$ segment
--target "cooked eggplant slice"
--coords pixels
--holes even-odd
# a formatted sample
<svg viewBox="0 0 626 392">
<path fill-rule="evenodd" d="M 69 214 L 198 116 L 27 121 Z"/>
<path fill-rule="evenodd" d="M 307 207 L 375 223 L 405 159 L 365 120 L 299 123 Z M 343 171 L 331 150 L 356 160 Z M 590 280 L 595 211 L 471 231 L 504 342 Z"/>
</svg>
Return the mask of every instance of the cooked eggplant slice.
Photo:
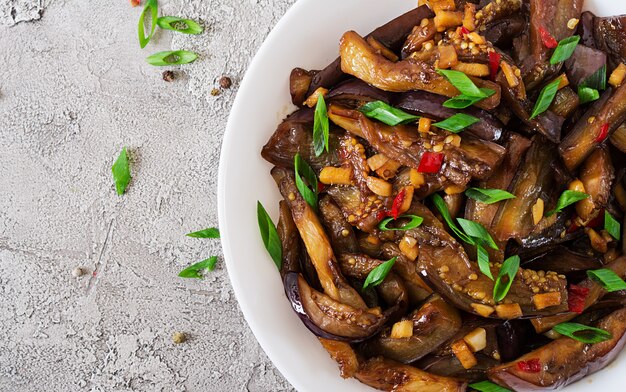
<svg viewBox="0 0 626 392">
<path fill-rule="evenodd" d="M 517 360 L 493 368 L 488 371 L 488 376 L 493 382 L 516 391 L 535 391 L 560 389 L 609 365 L 621 351 L 626 343 L 626 309 L 620 309 L 599 321 L 595 327 L 608 331 L 612 335 L 611 339 L 601 343 L 593 344 L 586 344 L 567 337 L 562 337 L 538 349 L 523 356 Z M 539 371 L 527 371 L 522 364 L 528 361 L 539 362 Z"/>
<path fill-rule="evenodd" d="M 280 201 L 279 206 L 279 220 L 277 226 L 277 230 L 282 246 L 282 256 L 281 277 L 284 277 L 289 272 L 300 272 L 300 263 L 301 241 L 297 228 L 293 220 L 289 207 L 285 201 Z"/>
<path fill-rule="evenodd" d="M 366 37 L 373 37 L 383 45 L 394 50 L 398 49 L 402 44 L 415 25 L 425 18 L 430 18 L 434 16 L 430 8 L 424 5 L 411 10 L 386 24 L 378 28 Z M 320 87 L 330 88 L 334 86 L 347 76 L 341 71 L 341 59 L 337 58 L 334 62 L 330 64 L 314 76 L 307 95 L 311 94 Z"/>
<path fill-rule="evenodd" d="M 354 377 L 359 367 L 359 363 L 356 354 L 349 343 L 327 339 L 319 337 L 319 341 L 329 354 L 333 360 L 337 362 L 340 370 L 341 377 L 346 378 L 350 378 Z"/>
<path fill-rule="evenodd" d="M 623 153 L 626 154 L 626 123 L 624 123 L 619 127 L 618 127 L 611 136 L 610 139 L 611 144 Z"/>
<path fill-rule="evenodd" d="M 611 17 L 598 17 L 594 18 L 594 40 L 597 48 L 609 54 L 611 69 L 616 67 L 620 63 L 626 63 L 626 15 Z"/>
<path fill-rule="evenodd" d="M 586 278 L 581 282 L 576 285 L 584 291 L 589 292 L 580 299 L 583 303 L 581 312 L 588 309 L 606 294 L 606 292 L 600 285 L 590 278 Z M 570 321 L 581 313 L 569 312 L 558 315 L 538 318 L 531 320 L 532 323 L 535 329 L 538 333 L 545 333 L 559 323 Z M 621 257 L 604 267 L 611 270 L 621 277 L 626 278 L 626 257 Z"/>
<path fill-rule="evenodd" d="M 626 120 L 626 82 L 614 90 L 610 88 L 603 94 L 600 100 L 596 101 L 582 118 L 578 122 L 574 128 L 563 140 L 559 147 L 559 151 L 568 169 L 573 171 L 601 144 Z"/>
<path fill-rule="evenodd" d="M 433 66 L 417 59 L 411 58 L 396 62 L 392 62 L 376 52 L 365 40 L 353 30 L 344 34 L 340 42 L 341 67 L 344 72 L 357 77 L 365 82 L 385 91 L 398 92 L 404 92 L 414 90 L 422 90 L 449 97 L 459 96 L 459 91 L 442 76 L 438 74 Z M 500 101 L 500 88 L 496 83 L 474 78 L 474 83 L 481 88 L 487 88 L 497 91 L 494 95 L 479 102 L 477 106 L 484 109 L 492 109 L 498 106 Z"/>
<path fill-rule="evenodd" d="M 615 176 L 613 167 L 608 149 L 604 148 L 599 148 L 592 153 L 586 160 L 582 166 L 579 177 L 584 187 L 586 193 L 590 195 L 589 198 L 576 204 L 576 210 L 579 218 L 586 223 L 596 218 L 600 212 L 606 208 L 611 194 L 612 184 Z"/>
<path fill-rule="evenodd" d="M 328 92 L 325 98 L 328 101 L 343 104 L 355 102 L 358 103 L 373 101 L 382 101 L 390 104 L 392 97 L 390 93 L 376 88 L 356 78 L 352 78 L 340 84 Z"/>
<path fill-rule="evenodd" d="M 442 376 L 451 377 L 465 380 L 469 382 L 477 382 L 485 380 L 487 370 L 499 364 L 500 362 L 488 356 L 479 353 L 475 353 L 476 365 L 469 369 L 465 369 L 455 355 L 446 355 L 442 356 L 430 355 L 424 358 L 415 364 L 419 368 L 430 373 Z"/>
<path fill-rule="evenodd" d="M 532 213 L 532 208 L 540 197 L 544 202 L 549 200 L 548 196 L 553 188 L 553 174 L 551 167 L 555 157 L 554 149 L 551 144 L 546 142 L 540 138 L 535 138 L 532 145 L 528 151 L 523 165 L 519 169 L 509 191 L 517 197 L 505 201 L 501 204 L 493 220 L 492 227 L 493 233 L 499 241 L 506 241 L 512 238 L 520 240 L 528 236 L 534 230 L 534 223 Z"/>
<path fill-rule="evenodd" d="M 607 57 L 605 53 L 596 49 L 582 45 L 578 45 L 570 58 L 565 63 L 565 70 L 570 84 L 577 86 L 589 78 L 607 64 Z"/>
<path fill-rule="evenodd" d="M 314 151 L 312 134 L 313 124 L 313 111 L 310 109 L 301 109 L 290 116 L 281 123 L 262 150 L 261 154 L 264 159 L 275 165 L 289 168 L 293 168 L 294 157 L 298 152 L 306 162 L 310 163 L 311 167 L 318 171 L 327 166 L 340 166 L 341 162 L 338 155 L 339 135 L 337 132 L 331 131 L 329 135 L 329 153 L 324 153 L 317 157 Z"/>
<path fill-rule="evenodd" d="M 332 186 L 327 188 L 327 192 L 339 207 L 348 223 L 367 233 L 373 232 L 380 220 L 378 217 L 379 213 L 387 211 L 391 206 L 392 200 L 369 193 L 364 195 L 356 186 Z"/>
<path fill-rule="evenodd" d="M 398 392 L 466 392 L 467 382 L 458 379 L 435 375 L 421 370 L 417 368 L 380 357 L 370 359 L 362 364 L 355 377 L 363 383 L 378 390 Z"/>
<path fill-rule="evenodd" d="M 280 191 L 291 210 L 294 221 L 317 273 L 320 282 L 324 290 L 330 299 L 358 309 L 368 309 L 357 291 L 352 288 L 345 280 L 340 271 L 329 240 L 317 216 L 311 207 L 301 196 L 296 186 L 294 174 L 287 169 L 275 167 L 272 171 L 272 175 L 278 185 Z"/>
<path fill-rule="evenodd" d="M 320 216 L 329 236 L 334 252 L 339 255 L 343 253 L 357 253 L 359 249 L 357 238 L 351 225 L 345 219 L 340 208 L 336 205 L 330 196 L 325 195 L 320 198 L 319 206 Z"/>
<path fill-rule="evenodd" d="M 414 201 L 410 212 L 425 219 L 420 227 L 407 232 L 407 235 L 413 235 L 419 242 L 418 270 L 430 286 L 451 303 L 464 311 L 486 317 L 509 318 L 505 315 L 497 313 L 492 295 L 494 282 L 480 272 L 477 264 L 470 261 L 462 247 L 445 230 L 443 226 L 427 208 L 420 203 Z M 536 271 L 520 269 L 506 298 L 507 302 L 519 305 L 523 317 L 531 317 L 543 314 L 556 314 L 567 310 L 567 298 L 566 281 L 552 272 L 544 273 L 544 280 Z M 546 309 L 536 309 L 533 300 L 533 295 L 560 292 L 561 303 Z M 498 271 L 494 266 L 492 273 L 497 275 Z"/>
<path fill-rule="evenodd" d="M 419 309 L 414 311 L 403 319 L 412 322 L 412 333 L 410 337 L 393 337 L 390 327 L 383 331 L 380 335 L 364 344 L 361 348 L 369 355 L 375 356 L 380 355 L 407 364 L 415 361 L 434 351 L 458 331 L 461 326 L 461 319 L 458 311 L 441 299 L 438 295 L 434 295 Z"/>
<path fill-rule="evenodd" d="M 387 319 L 387 315 L 383 314 L 378 308 L 370 309 L 362 309 L 341 303 L 322 293 L 312 288 L 300 274 L 294 273 L 288 273 L 284 278 L 285 291 L 293 308 L 307 328 L 317 336 L 333 340 L 356 342 L 368 339 L 377 333 L 383 326 Z"/>
<path fill-rule="evenodd" d="M 301 106 L 306 99 L 309 88 L 313 77 L 318 71 L 308 71 L 301 68 L 295 68 L 291 71 L 289 82 L 290 90 L 290 94 L 292 99 L 292 103 L 297 106 Z"/>
</svg>

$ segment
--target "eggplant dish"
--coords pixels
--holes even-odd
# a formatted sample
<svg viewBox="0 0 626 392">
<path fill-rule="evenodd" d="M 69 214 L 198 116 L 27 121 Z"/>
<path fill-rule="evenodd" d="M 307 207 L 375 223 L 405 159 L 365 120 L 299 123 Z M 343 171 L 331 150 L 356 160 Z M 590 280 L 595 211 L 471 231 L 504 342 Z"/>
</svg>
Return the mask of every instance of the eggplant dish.
<svg viewBox="0 0 626 392">
<path fill-rule="evenodd" d="M 421 0 L 416 8 L 364 36 L 350 30 L 339 38 L 339 58 L 321 71 L 295 68 L 290 75 L 290 93 L 297 110 L 283 120 L 262 150 L 262 157 L 274 166 L 271 172 L 282 196 L 278 223 L 263 234 L 266 247 L 274 234 L 274 253 L 287 297 L 298 316 L 338 364 L 342 376 L 384 391 L 557 390 L 605 367 L 621 352 L 626 341 L 626 246 L 621 229 L 626 209 L 626 16 L 598 17 L 583 10 L 583 0 Z"/>
</svg>

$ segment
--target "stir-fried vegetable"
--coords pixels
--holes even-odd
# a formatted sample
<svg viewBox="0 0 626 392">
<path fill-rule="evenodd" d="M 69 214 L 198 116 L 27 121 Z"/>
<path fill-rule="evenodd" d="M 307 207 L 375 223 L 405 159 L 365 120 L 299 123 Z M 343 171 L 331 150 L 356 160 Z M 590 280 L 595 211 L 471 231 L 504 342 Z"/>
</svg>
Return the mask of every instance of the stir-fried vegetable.
<svg viewBox="0 0 626 392">
<path fill-rule="evenodd" d="M 283 198 L 277 227 L 262 207 L 259 211 L 260 237 L 280 271 L 287 297 L 305 326 L 316 335 L 345 378 L 354 377 L 370 387 L 387 391 L 495 391 L 558 389 L 604 367 L 614 359 L 626 343 L 626 234 L 620 224 L 626 221 L 626 44 L 625 17 L 601 18 L 581 12 L 583 0 L 518 0 L 478 1 L 425 0 L 424 4 L 363 37 L 351 30 L 339 38 L 339 58 L 320 72 L 295 68 L 288 79 L 292 101 L 301 108 L 285 119 L 263 148 L 262 156 L 275 166 L 271 172 Z"/>
</svg>

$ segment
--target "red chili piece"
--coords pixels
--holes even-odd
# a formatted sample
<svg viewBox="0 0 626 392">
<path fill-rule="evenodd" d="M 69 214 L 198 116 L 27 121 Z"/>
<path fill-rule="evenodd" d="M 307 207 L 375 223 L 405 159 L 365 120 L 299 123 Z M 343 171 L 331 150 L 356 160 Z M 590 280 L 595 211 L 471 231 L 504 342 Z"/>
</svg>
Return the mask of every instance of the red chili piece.
<svg viewBox="0 0 626 392">
<path fill-rule="evenodd" d="M 388 216 L 389 212 L 385 210 L 382 210 L 378 211 L 376 216 L 377 220 L 377 221 L 381 221 L 386 217 Z"/>
<path fill-rule="evenodd" d="M 395 219 L 399 219 L 398 218 L 400 214 L 400 209 L 405 199 L 406 195 L 406 190 L 403 188 L 397 195 L 394 200 L 392 206 L 391 212 L 388 214 L 391 216 Z"/>
<path fill-rule="evenodd" d="M 558 46 L 558 42 L 556 40 L 545 28 L 541 27 L 540 26 L 539 30 L 543 44 L 548 48 L 554 49 Z"/>
<path fill-rule="evenodd" d="M 518 362 L 517 365 L 518 369 L 524 372 L 535 373 L 537 373 L 541 371 L 542 367 L 540 362 L 539 359 L 530 359 L 532 360 Z"/>
<path fill-rule="evenodd" d="M 461 28 L 460 26 L 460 32 L 462 37 L 470 33 L 470 32 L 466 27 L 462 26 Z"/>
<path fill-rule="evenodd" d="M 595 138 L 596 143 L 601 143 L 605 141 L 608 136 L 610 125 L 609 123 L 604 123 L 606 124 L 603 124 L 600 130 L 600 132 L 596 139 Z"/>
<path fill-rule="evenodd" d="M 570 312 L 574 312 L 579 314 L 583 313 L 586 299 L 589 293 L 590 289 L 585 287 L 574 285 L 573 284 L 569 286 L 568 295 L 568 306 Z"/>
<path fill-rule="evenodd" d="M 441 168 L 443 161 L 444 156 L 441 153 L 425 152 L 422 157 L 420 163 L 418 167 L 418 172 L 430 174 L 438 173 Z"/>
<path fill-rule="evenodd" d="M 501 59 L 501 55 L 499 53 L 495 52 L 489 52 L 489 61 L 490 73 L 490 77 L 492 81 L 495 80 L 500 64 Z"/>
<path fill-rule="evenodd" d="M 587 223 L 586 227 L 594 228 L 603 227 L 604 225 L 604 219 L 605 213 L 604 215 L 604 210 L 600 210 L 597 216 L 588 223 Z"/>
<path fill-rule="evenodd" d="M 325 185 L 323 183 L 319 182 L 318 181 L 317 188 L 317 192 L 320 193 L 325 189 Z"/>
</svg>

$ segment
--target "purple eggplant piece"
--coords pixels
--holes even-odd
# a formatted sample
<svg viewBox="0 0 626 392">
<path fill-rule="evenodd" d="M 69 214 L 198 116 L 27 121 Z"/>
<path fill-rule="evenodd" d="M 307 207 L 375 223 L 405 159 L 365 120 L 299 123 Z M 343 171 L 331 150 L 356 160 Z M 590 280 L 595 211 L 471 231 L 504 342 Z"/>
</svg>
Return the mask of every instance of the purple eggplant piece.
<svg viewBox="0 0 626 392">
<path fill-rule="evenodd" d="M 320 199 L 319 206 L 320 216 L 326 230 L 330 238 L 331 244 L 336 254 L 349 253 L 357 253 L 359 249 L 357 238 L 352 227 L 344 217 L 341 210 L 334 202 L 330 196 L 325 195 Z"/>
<path fill-rule="evenodd" d="M 592 269 L 598 269 L 603 268 L 604 264 L 601 258 L 591 255 L 573 250 L 564 245 L 559 245 L 554 248 L 544 253 L 525 260 L 522 264 L 522 267 L 537 270 L 550 270 L 567 276 L 572 280 L 576 281 L 586 277 L 586 271 Z"/>
<path fill-rule="evenodd" d="M 307 99 L 307 93 L 313 77 L 318 71 L 308 71 L 301 68 L 294 68 L 291 73 L 289 80 L 290 90 L 290 94 L 292 99 L 292 103 L 297 106 L 302 106 L 304 101 Z"/>
<path fill-rule="evenodd" d="M 277 231 L 281 242 L 282 250 L 282 264 L 280 272 L 283 278 L 289 272 L 300 272 L 300 262 L 301 240 L 296 226 L 293 220 L 289 207 L 285 201 L 280 201 L 279 206 L 280 215 L 277 227 Z"/>
<path fill-rule="evenodd" d="M 548 391 L 562 388 L 586 376 L 604 368 L 614 360 L 620 353 L 626 343 L 626 309 L 620 309 L 599 321 L 595 327 L 611 332 L 612 338 L 604 342 L 595 344 L 588 344 L 566 337 L 562 337 L 511 362 L 493 368 L 488 371 L 490 380 L 500 385 L 516 391 Z M 520 361 L 538 360 L 541 365 L 540 372 L 526 372 L 517 365 Z"/>
<path fill-rule="evenodd" d="M 373 37 L 382 44 L 392 50 L 397 50 L 402 44 L 415 25 L 419 24 L 422 19 L 426 18 L 430 18 L 434 16 L 433 12 L 425 4 L 404 14 L 375 30 L 366 37 Z M 334 86 L 348 76 L 341 71 L 341 60 L 338 58 L 313 77 L 307 96 L 311 94 L 320 87 L 329 88 Z"/>
<path fill-rule="evenodd" d="M 577 86 L 579 85 L 607 64 L 607 57 L 605 53 L 596 49 L 582 45 L 578 45 L 570 58 L 564 64 L 568 79 L 571 84 Z"/>
<path fill-rule="evenodd" d="M 484 36 L 490 42 L 495 46 L 501 49 L 505 49 L 511 47 L 514 39 L 524 32 L 526 25 L 526 20 L 521 14 L 515 14 L 502 19 L 497 20 L 487 25 Z"/>
<path fill-rule="evenodd" d="M 594 14 L 588 11 L 584 11 L 581 16 L 578 27 L 577 34 L 581 37 L 580 44 L 592 48 L 597 49 L 597 47 L 594 36 L 594 21 L 596 17 Z"/>
<path fill-rule="evenodd" d="M 387 320 L 387 314 L 378 314 L 358 309 L 340 303 L 310 287 L 304 278 L 296 273 L 287 273 L 284 279 L 285 292 L 294 310 L 308 329 L 318 337 L 354 343 L 368 339 L 377 334 Z"/>
<path fill-rule="evenodd" d="M 469 369 L 465 369 L 455 355 L 446 355 L 444 356 L 430 355 L 422 359 L 415 364 L 417 367 L 433 374 L 461 379 L 470 382 L 477 382 L 485 380 L 487 370 L 499 364 L 498 361 L 481 353 L 476 353 L 475 355 L 477 362 L 475 366 Z"/>
<path fill-rule="evenodd" d="M 621 15 L 612 17 L 596 17 L 594 20 L 594 37 L 597 48 L 608 54 L 611 70 L 621 63 L 626 63 L 626 15 Z"/>
<path fill-rule="evenodd" d="M 340 131 L 331 131 L 329 135 L 329 153 L 324 153 L 318 157 L 315 154 L 312 139 L 313 122 L 308 117 L 314 112 L 309 109 L 303 109 L 296 112 L 282 122 L 263 148 L 261 152 L 262 157 L 269 162 L 277 166 L 293 168 L 293 161 L 296 153 L 300 153 L 303 159 L 309 163 L 317 172 L 326 166 L 339 166 L 341 162 L 338 156 L 339 135 Z"/>
<path fill-rule="evenodd" d="M 421 91 L 412 91 L 401 94 L 395 104 L 396 107 L 418 115 L 426 115 L 441 120 L 450 117 L 459 112 L 479 118 L 481 121 L 467 128 L 467 132 L 471 133 L 479 138 L 489 141 L 499 141 L 503 132 L 503 124 L 492 114 L 486 111 L 476 107 L 472 107 L 462 110 L 451 109 L 443 106 L 443 104 L 448 98 L 440 95 Z"/>
<path fill-rule="evenodd" d="M 326 96 L 326 100 L 335 102 L 348 101 L 366 102 L 369 101 L 382 101 L 386 103 L 390 103 L 392 98 L 392 93 L 387 92 L 371 86 L 359 79 L 353 78 L 341 83 L 329 91 Z"/>
</svg>

